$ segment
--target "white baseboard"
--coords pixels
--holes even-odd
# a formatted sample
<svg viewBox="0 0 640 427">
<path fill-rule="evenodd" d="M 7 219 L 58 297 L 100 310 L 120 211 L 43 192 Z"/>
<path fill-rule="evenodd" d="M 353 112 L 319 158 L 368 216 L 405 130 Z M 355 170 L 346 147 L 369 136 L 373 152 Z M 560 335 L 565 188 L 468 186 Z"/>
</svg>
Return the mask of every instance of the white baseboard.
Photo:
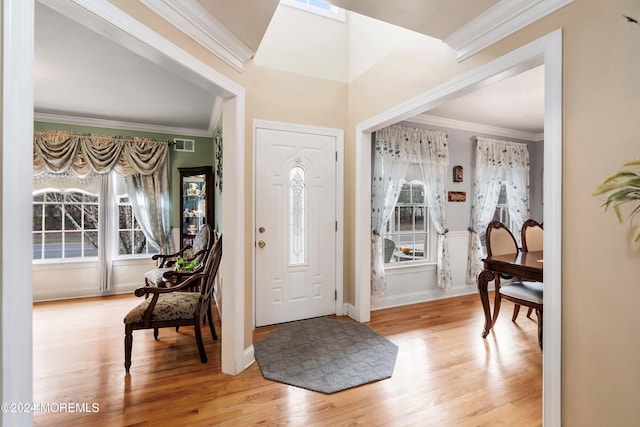
<svg viewBox="0 0 640 427">
<path fill-rule="evenodd" d="M 390 296 L 372 297 L 371 306 L 372 311 L 389 308 L 403 306 L 425 302 L 432 301 L 473 294 L 477 294 L 477 286 L 469 284 L 460 284 L 446 290 L 442 289 L 432 289 L 424 291 Z M 493 290 L 493 285 L 489 285 L 489 289 Z"/>
<path fill-rule="evenodd" d="M 355 308 L 352 304 L 346 303 L 344 305 L 343 311 L 344 315 L 345 315 L 357 321 L 358 321 L 357 316 L 357 312 Z"/>
<path fill-rule="evenodd" d="M 239 364 L 241 368 L 238 372 L 242 372 L 243 371 L 252 365 L 255 361 L 254 352 L 254 348 L 252 344 L 251 346 L 244 350 L 242 357 L 242 359 Z"/>
</svg>

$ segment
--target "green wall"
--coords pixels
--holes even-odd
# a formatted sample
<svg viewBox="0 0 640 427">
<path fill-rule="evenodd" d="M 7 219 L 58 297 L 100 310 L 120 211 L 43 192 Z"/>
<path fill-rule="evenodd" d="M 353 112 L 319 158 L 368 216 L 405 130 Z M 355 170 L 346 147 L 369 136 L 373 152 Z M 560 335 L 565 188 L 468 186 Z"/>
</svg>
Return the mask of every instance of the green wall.
<svg viewBox="0 0 640 427">
<path fill-rule="evenodd" d="M 172 204 L 172 227 L 180 227 L 180 217 L 179 213 L 180 203 L 180 188 L 178 167 L 185 167 L 210 166 L 215 167 L 214 145 L 212 137 L 196 137 L 188 135 L 178 135 L 117 129 L 70 125 L 56 123 L 42 122 L 34 122 L 34 130 L 48 130 L 118 136 L 139 137 L 171 141 L 175 138 L 191 139 L 195 140 L 195 152 L 176 152 L 171 148 L 169 152 L 170 156 L 170 179 L 171 183 L 170 188 Z"/>
</svg>

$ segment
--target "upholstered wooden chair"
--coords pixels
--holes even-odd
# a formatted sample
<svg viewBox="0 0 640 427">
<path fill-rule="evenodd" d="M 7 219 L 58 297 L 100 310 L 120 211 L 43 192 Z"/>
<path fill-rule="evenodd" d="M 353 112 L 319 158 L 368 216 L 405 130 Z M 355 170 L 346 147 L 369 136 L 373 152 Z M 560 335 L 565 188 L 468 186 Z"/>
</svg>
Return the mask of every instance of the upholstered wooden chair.
<svg viewBox="0 0 640 427">
<path fill-rule="evenodd" d="M 543 251 L 543 225 L 532 219 L 528 219 L 523 224 L 521 231 L 522 252 L 537 251 Z M 517 318 L 520 306 L 516 305 L 514 309 L 513 319 Z M 527 313 L 527 317 L 530 318 L 533 310 L 530 306 Z M 539 286 L 544 287 L 541 283 Z"/>
<path fill-rule="evenodd" d="M 388 264 L 391 260 L 396 246 L 394 241 L 390 239 L 385 238 L 384 241 L 384 262 Z"/>
<path fill-rule="evenodd" d="M 132 331 L 142 329 L 154 329 L 154 338 L 157 339 L 158 328 L 188 326 L 193 326 L 197 345 L 202 363 L 206 363 L 207 359 L 202 336 L 202 325 L 207 319 L 213 340 L 217 340 L 217 334 L 213 323 L 212 310 L 214 283 L 222 257 L 222 235 L 217 240 L 210 254 L 207 258 L 203 271 L 193 275 L 183 282 L 174 287 L 165 288 L 153 286 L 143 286 L 135 290 L 134 294 L 139 297 L 144 296 L 150 296 L 135 307 L 124 317 L 125 331 L 124 347 L 125 351 L 125 369 L 128 374 L 131 364 L 131 359 L 133 338 Z M 180 292 L 192 288 L 196 282 L 200 292 Z"/>
<path fill-rule="evenodd" d="M 542 347 L 543 303 L 543 290 L 541 284 L 536 282 L 529 282 L 517 281 L 500 286 L 500 275 L 495 273 L 495 294 L 494 311 L 492 324 L 495 325 L 500 309 L 501 301 L 503 298 L 517 305 L 521 305 L 535 309 L 538 320 L 538 342 L 540 347 Z M 493 221 L 487 226 L 486 239 L 487 252 L 488 256 L 493 256 L 511 254 L 517 254 L 519 251 L 516 241 L 512 233 L 501 222 Z M 517 311 L 512 317 L 512 321 L 516 321 Z"/>
<path fill-rule="evenodd" d="M 212 232 L 209 224 L 204 224 L 194 238 L 191 245 L 186 245 L 177 252 L 170 254 L 156 254 L 152 256 L 153 261 L 158 261 L 158 267 L 145 273 L 144 277 L 146 285 L 153 286 L 166 287 L 166 283 L 180 283 L 190 276 L 202 271 L 208 254 L 215 240 L 212 236 Z M 188 260 L 197 259 L 196 267 L 190 272 L 182 272 L 176 271 L 175 264 L 178 257 Z"/>
</svg>

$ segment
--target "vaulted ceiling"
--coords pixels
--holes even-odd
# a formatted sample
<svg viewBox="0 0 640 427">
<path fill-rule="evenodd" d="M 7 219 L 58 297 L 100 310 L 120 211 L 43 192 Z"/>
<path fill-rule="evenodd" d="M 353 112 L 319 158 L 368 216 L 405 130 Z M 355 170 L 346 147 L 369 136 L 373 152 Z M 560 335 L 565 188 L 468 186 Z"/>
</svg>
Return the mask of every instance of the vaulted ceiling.
<svg viewBox="0 0 640 427">
<path fill-rule="evenodd" d="M 113 127 L 202 136 L 212 134 L 216 98 L 227 96 L 224 92 L 184 70 L 177 64 L 167 64 L 153 55 L 145 55 L 120 42 L 121 36 L 113 37 L 114 28 L 106 30 L 71 0 L 37 0 L 36 6 L 35 61 L 34 66 L 36 119 Z M 201 36 L 221 39 L 236 47 L 238 54 L 232 53 L 237 68 L 257 51 L 279 0 L 139 0 L 146 6 L 158 11 L 167 11 L 173 18 L 168 20 L 197 40 Z M 334 5 L 441 39 L 447 37 L 479 15 L 495 6 L 498 0 L 406 0 L 399 2 L 384 0 L 357 1 L 353 0 L 329 0 Z M 522 75 L 516 84 L 504 89 L 488 87 L 480 94 L 438 108 L 428 114 L 467 121 L 480 121 L 491 125 L 536 132 L 541 131 L 540 98 L 542 91 L 538 76 Z M 518 117 L 511 117 L 512 107 L 500 108 L 501 99 L 513 103 L 513 95 L 522 109 Z M 491 97 L 492 110 L 501 112 L 498 119 L 486 113 L 486 98 Z M 518 97 L 518 88 L 525 88 L 528 93 Z M 478 104 L 483 115 L 474 115 L 474 109 Z M 214 33 L 221 27 L 225 32 Z"/>
</svg>

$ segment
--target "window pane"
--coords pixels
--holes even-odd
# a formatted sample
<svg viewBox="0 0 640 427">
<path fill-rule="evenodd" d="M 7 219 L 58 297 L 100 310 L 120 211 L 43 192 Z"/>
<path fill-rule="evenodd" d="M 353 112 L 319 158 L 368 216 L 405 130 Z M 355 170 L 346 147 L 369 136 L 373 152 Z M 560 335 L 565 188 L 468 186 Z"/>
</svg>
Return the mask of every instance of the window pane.
<svg viewBox="0 0 640 427">
<path fill-rule="evenodd" d="M 41 259 L 42 257 L 42 233 L 36 232 L 38 233 L 33 233 L 33 259 Z"/>
<path fill-rule="evenodd" d="M 412 203 L 417 204 L 424 204 L 425 202 L 424 188 L 423 185 L 412 185 Z"/>
<path fill-rule="evenodd" d="M 64 194 L 65 201 L 68 203 L 82 203 L 83 201 L 83 193 L 75 192 L 69 192 Z"/>
<path fill-rule="evenodd" d="M 413 210 L 414 208 L 410 206 L 400 207 L 399 210 L 400 222 L 399 227 L 399 231 L 413 231 Z"/>
<path fill-rule="evenodd" d="M 506 205 L 507 203 L 506 185 L 504 184 L 502 184 L 499 195 L 498 204 L 501 205 Z"/>
<path fill-rule="evenodd" d="M 40 202 L 44 201 L 44 194 L 42 193 L 40 193 L 33 196 L 33 201 L 36 202 Z"/>
<path fill-rule="evenodd" d="M 427 237 L 428 237 L 426 233 L 416 233 L 414 236 L 414 254 L 416 258 L 423 258 L 427 255 L 426 251 L 427 245 Z"/>
<path fill-rule="evenodd" d="M 44 193 L 44 198 L 46 202 L 61 202 L 63 201 L 63 197 L 62 193 L 54 192 L 50 192 L 48 193 Z"/>
<path fill-rule="evenodd" d="M 85 205 L 84 210 L 83 208 L 84 214 L 84 229 L 98 229 L 99 211 L 97 205 Z"/>
<path fill-rule="evenodd" d="M 64 258 L 77 258 L 82 257 L 82 232 L 66 232 L 64 235 Z"/>
<path fill-rule="evenodd" d="M 330 6 L 329 4 L 319 0 L 309 0 L 309 4 L 312 6 L 320 8 L 324 10 L 330 10 Z"/>
<path fill-rule="evenodd" d="M 134 232 L 134 252 L 132 253 L 139 254 L 146 253 L 146 245 L 147 243 L 146 238 L 143 232 L 138 230 Z"/>
<path fill-rule="evenodd" d="M 33 231 L 42 231 L 43 221 L 43 205 L 41 204 L 34 204 L 33 207 Z"/>
<path fill-rule="evenodd" d="M 132 207 L 127 205 L 119 206 L 119 229 L 133 229 L 133 224 L 132 219 L 133 215 L 132 211 Z"/>
<path fill-rule="evenodd" d="M 98 197 L 97 195 L 85 194 L 85 202 L 90 203 L 96 203 L 96 205 L 99 201 Z"/>
<path fill-rule="evenodd" d="M 65 230 L 82 230 L 82 205 L 66 205 L 66 213 L 64 221 Z"/>
<path fill-rule="evenodd" d="M 426 231 L 426 226 L 425 215 L 426 208 L 415 207 L 414 209 L 415 223 L 415 230 L 418 231 Z"/>
<path fill-rule="evenodd" d="M 60 204 L 53 204 L 49 205 L 45 205 L 45 213 L 46 217 L 45 222 L 45 230 L 62 230 L 62 218 L 63 206 Z"/>
<path fill-rule="evenodd" d="M 289 195 L 289 249 L 289 262 L 292 266 L 306 263 L 306 253 L 305 249 L 306 243 L 306 194 L 305 190 L 306 182 L 306 172 L 300 167 L 296 166 L 290 170 Z"/>
<path fill-rule="evenodd" d="M 401 204 L 406 203 L 411 203 L 411 189 L 410 185 L 406 184 L 404 184 L 400 192 L 399 198 L 397 203 Z"/>
<path fill-rule="evenodd" d="M 122 255 L 132 254 L 132 248 L 131 244 L 132 240 L 131 231 L 119 231 L 119 254 Z"/>
<path fill-rule="evenodd" d="M 84 257 L 92 257 L 98 255 L 98 231 L 88 231 L 84 233 Z"/>
<path fill-rule="evenodd" d="M 46 233 L 44 236 L 44 258 L 47 259 L 58 258 L 62 258 L 62 232 L 57 232 L 55 233 Z"/>
</svg>

